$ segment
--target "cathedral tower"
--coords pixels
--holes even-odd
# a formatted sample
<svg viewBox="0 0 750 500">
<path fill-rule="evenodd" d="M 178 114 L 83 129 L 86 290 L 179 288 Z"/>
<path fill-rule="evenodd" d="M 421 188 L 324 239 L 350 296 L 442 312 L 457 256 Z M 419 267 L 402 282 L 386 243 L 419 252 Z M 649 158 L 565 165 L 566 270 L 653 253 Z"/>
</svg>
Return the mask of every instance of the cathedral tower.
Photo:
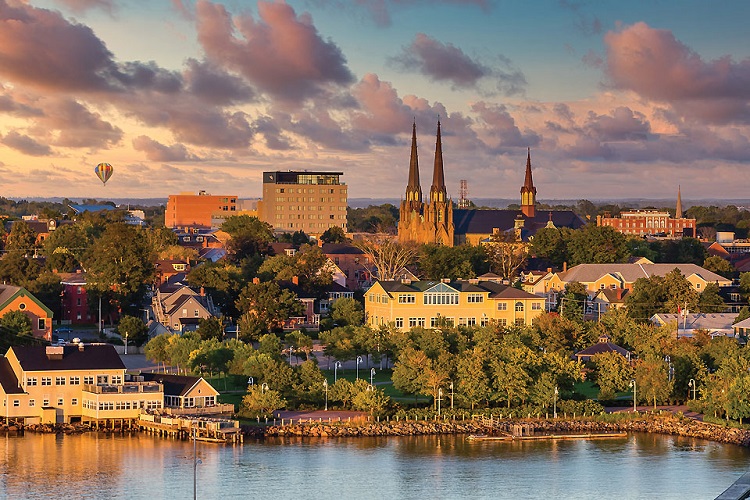
<svg viewBox="0 0 750 500">
<path fill-rule="evenodd" d="M 530 147 L 528 151 L 524 185 L 522 187 L 520 192 L 521 194 L 521 210 L 524 215 L 529 218 L 535 218 L 536 189 L 533 184 L 530 155 Z"/>
</svg>

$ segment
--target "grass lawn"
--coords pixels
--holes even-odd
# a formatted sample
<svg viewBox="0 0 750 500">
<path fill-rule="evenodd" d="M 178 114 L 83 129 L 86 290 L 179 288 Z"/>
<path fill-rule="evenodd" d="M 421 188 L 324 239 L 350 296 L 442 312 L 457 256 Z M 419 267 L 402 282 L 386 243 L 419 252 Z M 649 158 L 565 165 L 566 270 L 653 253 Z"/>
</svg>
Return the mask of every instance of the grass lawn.
<svg viewBox="0 0 750 500">
<path fill-rule="evenodd" d="M 598 398 L 599 392 L 599 388 L 589 380 L 588 380 L 574 384 L 574 392 L 584 395 L 588 399 L 594 400 Z"/>
</svg>

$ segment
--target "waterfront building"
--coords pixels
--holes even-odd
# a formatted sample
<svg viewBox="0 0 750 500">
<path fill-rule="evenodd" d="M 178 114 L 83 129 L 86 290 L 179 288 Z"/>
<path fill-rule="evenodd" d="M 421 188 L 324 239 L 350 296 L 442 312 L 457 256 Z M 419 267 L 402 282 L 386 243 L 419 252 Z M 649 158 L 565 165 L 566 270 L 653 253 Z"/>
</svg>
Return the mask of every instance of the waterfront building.
<svg viewBox="0 0 750 500">
<path fill-rule="evenodd" d="M 226 405 L 217 405 L 219 392 L 202 377 L 157 373 L 144 373 L 139 376 L 146 382 L 158 383 L 163 386 L 164 398 L 164 408 L 166 412 L 175 415 L 189 415 L 214 414 L 234 411 L 234 406 L 230 404 Z"/>
<path fill-rule="evenodd" d="M 141 412 L 163 408 L 163 385 L 153 382 L 126 382 L 126 369 L 114 347 L 109 344 L 80 344 L 61 346 L 12 346 L 0 360 L 0 397 L 3 401 L 3 416 L 6 421 L 18 421 L 28 424 L 43 423 L 110 422 L 116 420 L 131 420 L 137 418 Z"/>
<path fill-rule="evenodd" d="M 451 246 L 466 244 L 477 245 L 489 239 L 493 234 L 515 230 L 525 242 L 540 229 L 546 227 L 566 227 L 574 229 L 582 227 L 586 222 L 570 210 L 537 211 L 536 204 L 537 190 L 533 182 L 530 152 L 528 149 L 524 182 L 521 188 L 521 200 L 520 210 L 500 209 L 473 209 L 453 208 L 453 204 L 446 191 L 440 122 L 438 122 L 432 183 L 428 200 L 423 201 L 419 172 L 416 129 L 414 122 L 413 129 L 408 179 L 405 195 L 400 204 L 400 214 L 398 226 L 398 237 L 400 242 L 430 243 Z"/>
<path fill-rule="evenodd" d="M 438 281 L 377 281 L 365 294 L 365 310 L 367 323 L 373 326 L 391 324 L 402 331 L 414 327 L 438 328 L 445 323 L 461 326 L 484 326 L 489 324 L 508 325 L 530 325 L 534 319 L 544 312 L 544 298 L 495 281 L 489 281 L 477 279 L 452 281 L 446 279 Z"/>
<path fill-rule="evenodd" d="M 45 305 L 25 288 L 11 285 L 0 284 L 0 317 L 12 311 L 21 311 L 31 320 L 32 335 L 37 338 L 41 338 L 51 342 L 52 336 L 52 328 L 53 312 Z"/>
<path fill-rule="evenodd" d="M 258 213 L 261 220 L 269 224 L 278 232 L 289 232 L 304 231 L 307 235 L 317 237 L 332 227 L 341 227 L 346 233 L 347 227 L 347 185 L 341 181 L 342 172 L 307 171 L 277 171 L 263 173 L 263 188 L 262 199 L 258 204 Z"/>
<path fill-rule="evenodd" d="M 654 325 L 659 326 L 672 325 L 675 329 L 675 338 L 691 337 L 697 332 L 703 332 L 708 333 L 711 337 L 722 336 L 734 336 L 733 322 L 737 319 L 738 313 L 689 313 L 687 310 L 677 314 L 671 313 L 659 313 L 652 316 L 650 320 Z"/>
</svg>

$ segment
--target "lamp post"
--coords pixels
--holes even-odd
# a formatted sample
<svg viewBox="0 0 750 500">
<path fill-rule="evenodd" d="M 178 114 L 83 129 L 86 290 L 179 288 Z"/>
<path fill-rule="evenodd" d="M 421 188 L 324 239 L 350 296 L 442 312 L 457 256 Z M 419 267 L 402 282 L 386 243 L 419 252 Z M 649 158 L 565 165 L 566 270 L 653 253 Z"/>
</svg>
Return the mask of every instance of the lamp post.
<svg viewBox="0 0 750 500">
<path fill-rule="evenodd" d="M 668 381 L 671 382 L 672 380 L 672 370 L 673 370 L 670 356 L 668 354 L 666 357 L 665 355 L 665 360 L 668 366 Z"/>
<path fill-rule="evenodd" d="M 124 354 L 126 355 L 128 354 L 127 350 L 128 344 L 128 332 L 125 332 L 125 341 Z"/>
<path fill-rule="evenodd" d="M 254 385 L 254 379 L 253 377 L 249 377 L 248 380 L 248 385 L 251 387 L 255 386 Z"/>
<path fill-rule="evenodd" d="M 334 364 L 334 382 L 338 381 L 337 380 L 337 369 L 341 367 L 342 365 L 340 361 L 336 361 Z"/>
<path fill-rule="evenodd" d="M 358 378 L 359 365 L 362 361 L 362 357 L 361 356 L 357 356 L 356 359 L 356 379 L 358 380 L 359 376 Z"/>
<path fill-rule="evenodd" d="M 555 386 L 554 390 L 554 394 L 553 413 L 553 418 L 557 419 L 556 404 L 557 398 L 559 393 L 558 388 L 559 387 Z"/>
<path fill-rule="evenodd" d="M 269 391 L 269 387 L 267 383 L 262 383 L 261 386 L 262 393 L 265 393 L 268 389 Z"/>
<path fill-rule="evenodd" d="M 375 368 L 373 367 L 370 372 L 370 385 L 371 387 L 374 386 L 373 381 L 374 376 L 376 372 Z"/>
<path fill-rule="evenodd" d="M 439 417 L 441 413 L 442 388 L 439 388 L 438 390 L 437 407 L 437 411 Z"/>
<path fill-rule="evenodd" d="M 636 381 L 635 379 L 631 379 L 629 386 L 633 388 L 633 411 L 637 413 L 637 388 Z"/>
<path fill-rule="evenodd" d="M 451 410 L 453 410 L 454 406 L 454 383 L 451 381 L 449 388 L 450 388 L 451 394 Z"/>
<path fill-rule="evenodd" d="M 328 411 L 328 381 L 326 380 L 324 380 L 323 384 L 325 391 L 325 407 L 324 411 Z"/>
<path fill-rule="evenodd" d="M 697 385 L 694 379 L 691 378 L 689 381 L 688 387 L 693 389 L 692 390 L 693 394 L 693 398 L 691 399 L 695 400 L 696 398 L 696 387 Z"/>
<path fill-rule="evenodd" d="M 290 346 L 289 349 L 289 361 L 290 367 L 292 364 L 292 356 L 294 351 L 292 346 Z"/>
</svg>

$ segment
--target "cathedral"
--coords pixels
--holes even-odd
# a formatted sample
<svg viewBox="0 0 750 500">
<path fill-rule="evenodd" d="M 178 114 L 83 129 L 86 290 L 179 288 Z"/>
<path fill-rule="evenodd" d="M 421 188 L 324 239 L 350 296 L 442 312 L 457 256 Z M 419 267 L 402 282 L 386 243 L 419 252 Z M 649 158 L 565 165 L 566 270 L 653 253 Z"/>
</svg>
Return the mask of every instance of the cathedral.
<svg viewBox="0 0 750 500">
<path fill-rule="evenodd" d="M 497 209 L 454 209 L 452 200 L 448 198 L 445 185 L 440 123 L 438 121 L 432 182 L 428 200 L 424 202 L 420 183 L 417 147 L 416 123 L 413 127 L 408 181 L 405 196 L 400 205 L 400 219 L 398 225 L 398 237 L 400 242 L 431 243 L 452 246 L 468 243 L 476 245 L 488 240 L 493 233 L 515 230 L 525 241 L 542 227 L 568 227 L 576 229 L 584 225 L 584 221 L 572 211 L 545 211 L 536 213 L 536 188 L 533 183 L 531 165 L 530 150 L 528 150 L 524 183 L 521 189 L 521 203 L 520 210 Z"/>
</svg>

